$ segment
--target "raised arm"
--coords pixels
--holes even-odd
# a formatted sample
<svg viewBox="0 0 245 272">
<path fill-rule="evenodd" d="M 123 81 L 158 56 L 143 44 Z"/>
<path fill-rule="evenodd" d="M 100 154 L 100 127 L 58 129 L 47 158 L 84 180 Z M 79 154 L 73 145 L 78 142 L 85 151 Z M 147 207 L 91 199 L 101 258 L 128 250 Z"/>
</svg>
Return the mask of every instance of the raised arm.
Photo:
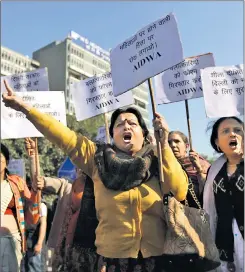
<svg viewBox="0 0 245 272">
<path fill-rule="evenodd" d="M 187 192 L 188 188 L 188 177 L 184 170 L 182 168 L 180 164 L 177 160 L 173 153 L 171 148 L 169 146 L 165 146 L 165 147 L 166 148 L 162 149 L 162 153 L 164 180 L 163 188 L 165 192 L 169 192 L 170 191 L 174 194 L 175 198 L 179 201 L 183 201 L 186 197 Z"/>
<path fill-rule="evenodd" d="M 50 141 L 55 144 L 63 150 L 71 159 L 75 165 L 79 168 L 86 174 L 91 177 L 93 172 L 94 166 L 94 156 L 96 148 L 96 145 L 91 141 L 82 135 L 78 135 L 74 132 L 49 115 L 45 114 L 41 112 L 29 105 L 23 102 L 20 97 L 16 96 L 13 91 L 8 85 L 4 79 L 4 82 L 7 92 L 2 95 L 5 106 L 10 107 L 25 114 L 31 123 Z"/>
<path fill-rule="evenodd" d="M 30 160 L 30 166 L 31 178 L 33 182 L 33 188 L 36 189 L 37 187 L 42 189 L 45 192 L 49 193 L 58 194 L 62 187 L 64 188 L 64 194 L 69 194 L 71 189 L 71 185 L 67 180 L 53 177 L 50 177 L 36 176 L 36 170 L 38 166 L 38 168 L 37 172 L 40 173 L 40 167 L 39 160 L 35 160 L 36 150 L 36 144 L 34 140 L 30 138 L 25 138 L 25 147 Z M 37 161 L 38 165 L 35 165 Z"/>
<path fill-rule="evenodd" d="M 41 187 L 44 192 L 49 193 L 55 194 L 59 194 L 62 189 L 63 191 L 63 195 L 65 195 L 70 194 L 72 186 L 73 185 L 66 180 L 66 179 L 54 177 L 48 177 L 38 176 L 37 179 L 37 183 L 38 187 Z"/>
<path fill-rule="evenodd" d="M 209 162 L 208 162 L 203 158 L 196 152 L 193 150 L 192 149 L 189 153 L 189 156 L 191 161 L 197 172 L 197 174 L 199 185 L 199 193 L 201 194 L 203 191 L 206 179 L 207 173 L 208 170 L 210 166 Z"/>
<path fill-rule="evenodd" d="M 33 186 L 35 190 L 36 184 L 36 179 L 38 175 L 39 172 L 40 174 L 40 166 L 39 159 L 36 160 L 35 158 L 36 154 L 36 145 L 35 141 L 30 138 L 25 138 L 25 146 L 30 163 L 30 173 L 32 184 L 32 188 Z"/>
<path fill-rule="evenodd" d="M 163 187 L 164 193 L 168 193 L 170 190 L 174 194 L 175 198 L 180 201 L 185 200 L 188 188 L 188 177 L 177 160 L 172 151 L 168 143 L 168 135 L 169 131 L 168 126 L 164 118 L 160 114 L 156 113 L 156 117 L 153 122 L 153 125 L 155 133 L 155 137 L 157 141 L 160 141 L 162 154 L 162 158 L 163 166 L 162 164 L 164 179 Z"/>
</svg>

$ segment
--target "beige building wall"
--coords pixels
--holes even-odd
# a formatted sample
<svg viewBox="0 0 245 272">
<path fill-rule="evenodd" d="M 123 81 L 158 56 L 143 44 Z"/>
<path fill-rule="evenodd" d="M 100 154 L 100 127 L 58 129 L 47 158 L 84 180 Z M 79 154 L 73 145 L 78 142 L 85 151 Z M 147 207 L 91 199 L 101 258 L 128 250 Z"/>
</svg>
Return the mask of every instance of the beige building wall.
<svg viewBox="0 0 245 272">
<path fill-rule="evenodd" d="M 38 61 L 32 59 L 6 47 L 2 46 L 1 47 L 1 76 L 6 76 L 34 70 L 39 68 L 40 65 Z"/>
</svg>

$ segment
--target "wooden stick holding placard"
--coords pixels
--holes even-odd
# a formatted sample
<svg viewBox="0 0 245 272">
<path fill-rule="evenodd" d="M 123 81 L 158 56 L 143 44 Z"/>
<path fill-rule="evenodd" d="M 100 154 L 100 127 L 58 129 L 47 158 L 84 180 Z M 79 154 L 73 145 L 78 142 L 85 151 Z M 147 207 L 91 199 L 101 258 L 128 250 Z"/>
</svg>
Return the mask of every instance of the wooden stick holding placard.
<svg viewBox="0 0 245 272">
<path fill-rule="evenodd" d="M 104 119 L 105 125 L 106 139 L 107 143 L 110 144 L 110 140 L 109 127 L 108 122 L 107 115 L 108 114 L 104 113 Z"/>
<path fill-rule="evenodd" d="M 163 171 L 162 164 L 162 155 L 161 144 L 159 138 L 158 140 L 156 139 L 157 148 L 158 160 L 159 173 L 160 183 L 164 181 Z M 156 106 L 153 91 L 151 79 L 149 77 L 148 82 L 149 90 L 150 92 L 151 102 L 153 114 L 154 120 L 156 117 Z"/>
<path fill-rule="evenodd" d="M 39 160 L 38 147 L 38 141 L 36 137 L 35 139 L 35 149 L 36 147 L 35 154 L 35 163 L 36 167 L 35 171 L 36 177 L 40 176 L 40 166 L 39 168 L 40 164 Z M 39 189 L 37 193 L 38 195 L 38 201 L 40 207 L 41 197 L 41 190 Z"/>
<path fill-rule="evenodd" d="M 190 122 L 189 113 L 188 100 L 185 100 L 186 115 L 187 119 L 188 132 L 189 140 L 190 150 L 192 150 L 192 140 L 191 133 Z"/>
</svg>

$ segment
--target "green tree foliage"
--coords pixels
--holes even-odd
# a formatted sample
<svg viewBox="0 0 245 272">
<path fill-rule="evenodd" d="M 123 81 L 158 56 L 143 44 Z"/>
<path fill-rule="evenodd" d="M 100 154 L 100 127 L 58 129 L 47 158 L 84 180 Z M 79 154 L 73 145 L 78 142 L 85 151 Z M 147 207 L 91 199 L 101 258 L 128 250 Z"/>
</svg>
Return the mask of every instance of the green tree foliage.
<svg viewBox="0 0 245 272">
<path fill-rule="evenodd" d="M 38 138 L 38 144 L 39 158 L 41 169 L 41 174 L 47 176 L 57 176 L 57 172 L 59 168 L 64 160 L 66 156 L 60 149 L 50 142 L 44 138 Z M 74 115 L 67 115 L 67 126 L 71 129 L 86 136 L 91 139 L 94 139 L 96 136 L 98 127 L 103 125 L 104 123 L 103 115 L 98 116 L 88 119 L 84 121 L 77 122 Z M 26 171 L 27 179 L 29 179 L 30 174 L 30 170 L 29 163 L 24 144 L 24 139 L 13 139 L 9 140 L 1 140 L 9 149 L 11 158 L 13 159 L 17 159 L 21 158 L 25 160 Z"/>
</svg>

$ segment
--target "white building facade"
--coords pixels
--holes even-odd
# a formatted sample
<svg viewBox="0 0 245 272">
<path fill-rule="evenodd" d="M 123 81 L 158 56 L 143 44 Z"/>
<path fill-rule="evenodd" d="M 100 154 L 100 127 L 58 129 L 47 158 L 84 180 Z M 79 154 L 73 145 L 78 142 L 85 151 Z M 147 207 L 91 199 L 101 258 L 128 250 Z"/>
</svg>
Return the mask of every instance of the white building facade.
<svg viewBox="0 0 245 272">
<path fill-rule="evenodd" d="M 39 62 L 32 59 L 6 47 L 2 46 L 1 47 L 1 76 L 6 76 L 19 73 L 31 71 L 39 68 L 40 65 Z"/>
</svg>

